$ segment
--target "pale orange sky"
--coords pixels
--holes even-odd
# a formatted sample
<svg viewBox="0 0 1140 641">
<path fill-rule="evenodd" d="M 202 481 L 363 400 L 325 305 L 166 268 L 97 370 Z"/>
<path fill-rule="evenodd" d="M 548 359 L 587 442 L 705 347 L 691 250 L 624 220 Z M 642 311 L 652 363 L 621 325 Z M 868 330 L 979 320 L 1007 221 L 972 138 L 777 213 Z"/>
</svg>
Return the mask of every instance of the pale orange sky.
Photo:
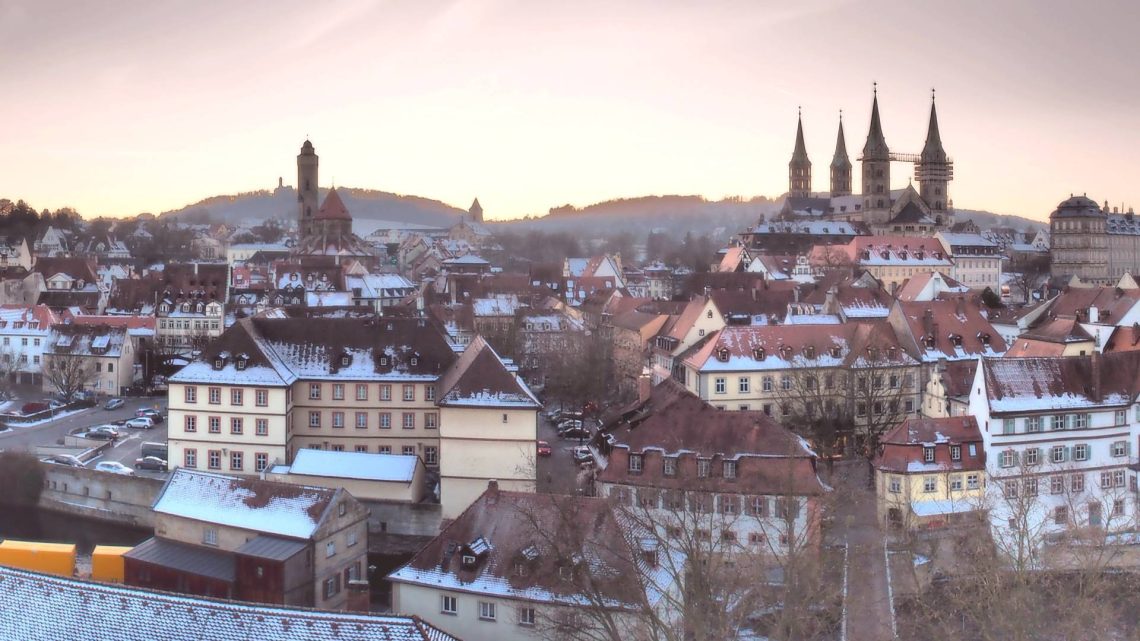
<svg viewBox="0 0 1140 641">
<path fill-rule="evenodd" d="M 288 0 L 165 2 L 0 0 L 0 145 L 0 197 L 23 198 L 38 208 L 72 206 L 88 217 L 173 209 L 208 196 L 295 183 L 295 156 L 307 133 L 321 155 L 321 182 L 431 197 L 465 208 L 477 195 L 491 218 L 543 214 L 551 206 L 649 194 L 776 196 L 786 191 L 797 104 L 801 105 L 816 190 L 826 190 L 838 109 L 844 109 L 849 153 L 856 158 L 866 135 L 873 79 L 878 81 L 884 132 L 893 151 L 918 152 L 925 136 L 930 87 L 937 87 L 942 138 L 957 167 L 950 194 L 956 206 L 1043 218 L 1071 192 L 1140 206 L 1138 102 L 1140 82 L 1130 47 L 1140 20 L 1137 2 L 841 0 L 685 2 L 663 0 L 306 2 Z M 895 186 L 905 186 L 910 166 L 894 165 Z"/>
</svg>

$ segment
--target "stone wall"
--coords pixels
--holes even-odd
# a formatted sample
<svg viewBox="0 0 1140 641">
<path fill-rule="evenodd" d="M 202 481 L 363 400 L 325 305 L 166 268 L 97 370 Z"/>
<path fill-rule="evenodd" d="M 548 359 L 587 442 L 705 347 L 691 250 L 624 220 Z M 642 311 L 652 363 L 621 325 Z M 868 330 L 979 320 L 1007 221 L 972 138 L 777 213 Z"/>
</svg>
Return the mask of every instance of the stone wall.
<svg viewBox="0 0 1140 641">
<path fill-rule="evenodd" d="M 157 479 L 120 475 L 88 469 L 45 464 L 45 487 L 40 499 L 40 508 L 137 527 L 154 528 L 155 521 L 151 506 L 163 486 L 163 480 Z"/>
<path fill-rule="evenodd" d="M 369 527 L 369 552 L 381 554 L 406 554 L 413 553 L 437 535 L 442 528 L 441 505 L 433 503 L 423 503 L 413 504 L 398 502 L 361 501 L 370 510 Z"/>
</svg>

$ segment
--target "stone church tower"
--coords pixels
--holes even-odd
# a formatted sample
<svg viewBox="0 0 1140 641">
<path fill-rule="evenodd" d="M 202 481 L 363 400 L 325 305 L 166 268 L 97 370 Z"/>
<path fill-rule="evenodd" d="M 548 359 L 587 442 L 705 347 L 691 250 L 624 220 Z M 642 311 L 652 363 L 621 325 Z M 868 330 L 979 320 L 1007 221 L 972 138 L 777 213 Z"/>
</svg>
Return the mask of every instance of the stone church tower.
<svg viewBox="0 0 1140 641">
<path fill-rule="evenodd" d="M 319 203 L 318 180 L 318 163 L 319 159 L 311 142 L 306 139 L 297 158 L 298 179 L 297 188 L 299 207 L 298 230 L 298 237 L 305 238 L 313 233 L 313 220 L 318 211 Z"/>
<path fill-rule="evenodd" d="M 949 224 L 952 216 L 947 185 L 952 178 L 952 164 L 941 143 L 933 92 L 927 137 L 915 171 L 921 197 L 931 210 L 931 214 L 939 224 Z"/>
<path fill-rule="evenodd" d="M 890 192 L 890 153 L 882 130 L 877 100 L 877 86 L 874 94 L 871 120 L 868 134 L 861 158 L 862 164 L 862 193 L 864 201 L 864 221 L 870 224 L 885 222 L 890 218 L 891 199 Z"/>
<path fill-rule="evenodd" d="M 840 114 L 839 127 L 834 155 L 830 167 L 830 185 L 832 197 L 845 196 L 852 194 L 852 166 L 847 153 L 841 113 Z"/>
<path fill-rule="evenodd" d="M 789 166 L 789 198 L 802 198 L 811 196 L 811 163 L 808 157 L 804 141 L 802 123 L 802 115 L 798 115 L 798 121 L 795 148 Z"/>
</svg>

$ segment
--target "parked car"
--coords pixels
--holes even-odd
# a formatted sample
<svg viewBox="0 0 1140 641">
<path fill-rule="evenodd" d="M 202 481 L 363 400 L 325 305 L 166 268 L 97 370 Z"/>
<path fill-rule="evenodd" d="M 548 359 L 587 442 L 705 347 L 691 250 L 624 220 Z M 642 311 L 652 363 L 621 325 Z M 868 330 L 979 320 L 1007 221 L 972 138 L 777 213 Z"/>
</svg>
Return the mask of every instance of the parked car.
<svg viewBox="0 0 1140 641">
<path fill-rule="evenodd" d="M 125 405 L 125 401 L 121 398 L 110 398 L 104 405 L 104 410 L 114 410 L 122 407 Z"/>
<path fill-rule="evenodd" d="M 133 469 L 121 463 L 113 461 L 103 461 L 98 463 L 97 463 L 94 469 L 98 471 L 107 472 L 116 474 L 133 476 L 135 473 Z"/>
<path fill-rule="evenodd" d="M 50 407 L 47 403 L 41 402 L 27 402 L 21 408 L 21 413 L 24 415 L 29 415 L 41 412 L 50 409 Z"/>
<path fill-rule="evenodd" d="M 84 463 L 74 456 L 70 455 L 59 454 L 49 456 L 43 459 L 43 462 L 74 467 L 85 467 Z"/>
<path fill-rule="evenodd" d="M 594 461 L 593 455 L 588 446 L 578 446 L 573 449 L 572 456 L 574 462 L 579 464 Z"/>
<path fill-rule="evenodd" d="M 135 416 L 142 418 L 148 418 L 155 424 L 164 422 L 164 416 L 157 410 L 150 408 L 144 408 L 136 411 Z"/>
<path fill-rule="evenodd" d="M 537 442 L 537 456 L 552 456 L 552 449 L 549 443 L 541 440 Z"/>
<path fill-rule="evenodd" d="M 165 472 L 168 468 L 168 464 L 166 460 L 155 456 L 146 456 L 135 460 L 135 468 L 138 470 L 160 471 Z"/>
<path fill-rule="evenodd" d="M 53 409 L 57 409 L 65 406 L 66 404 L 64 401 L 50 398 L 43 401 L 49 408 Z"/>
<path fill-rule="evenodd" d="M 115 440 L 120 436 L 119 432 L 110 426 L 103 425 L 91 428 L 85 433 L 85 437 L 90 439 L 105 440 Z"/>
<path fill-rule="evenodd" d="M 582 420 L 576 419 L 568 419 L 562 421 L 558 423 L 557 427 L 558 431 L 560 431 L 571 428 L 581 428 L 583 424 Z"/>
<path fill-rule="evenodd" d="M 591 437 L 591 432 L 589 429 L 582 427 L 572 427 L 558 432 L 559 437 L 565 439 L 586 439 Z"/>
<path fill-rule="evenodd" d="M 129 428 L 146 429 L 150 429 L 154 427 L 154 423 L 150 418 L 144 417 L 137 417 L 125 421 L 124 426 Z"/>
</svg>

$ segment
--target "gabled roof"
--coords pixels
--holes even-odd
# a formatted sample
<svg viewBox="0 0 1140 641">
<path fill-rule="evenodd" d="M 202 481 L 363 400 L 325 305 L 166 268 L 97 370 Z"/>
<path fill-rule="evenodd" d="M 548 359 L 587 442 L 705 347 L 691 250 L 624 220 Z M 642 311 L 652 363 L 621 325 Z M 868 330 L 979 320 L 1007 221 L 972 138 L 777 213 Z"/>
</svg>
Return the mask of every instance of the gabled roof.
<svg viewBox="0 0 1140 641">
<path fill-rule="evenodd" d="M 39 257 L 33 266 L 32 271 L 42 274 L 45 280 L 62 273 L 76 280 L 81 280 L 88 284 L 96 282 L 98 278 L 94 268 L 94 260 L 81 257 Z"/>
<path fill-rule="evenodd" d="M 985 453 L 982 446 L 982 437 L 975 416 L 956 416 L 939 418 L 911 417 L 886 434 L 882 440 L 882 452 L 875 458 L 874 465 L 879 470 L 900 473 L 913 472 L 920 473 L 984 470 L 985 466 Z M 943 448 L 953 445 L 962 445 L 973 444 L 973 450 L 963 446 L 959 451 L 959 460 L 953 460 Z M 935 461 L 927 462 L 924 457 L 924 448 L 935 447 Z"/>
<path fill-rule="evenodd" d="M 360 480 L 381 481 L 411 482 L 419 462 L 418 455 L 376 454 L 361 452 L 333 451 L 302 448 L 297 451 L 291 464 L 288 468 L 288 474 Z"/>
<path fill-rule="evenodd" d="M 177 468 L 171 475 L 153 504 L 153 510 L 158 513 L 210 523 L 298 539 L 311 539 L 325 519 L 329 508 L 336 500 L 353 500 L 341 490 L 272 482 L 253 478 L 229 476 Z"/>
<path fill-rule="evenodd" d="M 1082 356 L 1030 358 L 983 358 L 982 363 L 986 394 L 992 412 L 1042 411 L 1087 408 L 1102 406 L 1126 406 L 1135 399 L 1140 383 L 1140 352 L 1125 352 L 1113 354 Z"/>
<path fill-rule="evenodd" d="M 121 356 L 124 344 L 130 341 L 126 327 L 108 325 L 104 324 L 93 325 L 65 324 L 53 325 L 44 348 L 45 354 L 117 358 Z"/>
<path fill-rule="evenodd" d="M 853 322 L 830 326 L 823 332 L 818 326 L 796 325 L 752 326 L 728 326 L 688 351 L 684 359 L 685 365 L 704 372 L 779 371 L 800 367 L 862 367 L 871 364 L 900 366 L 917 364 L 900 347 L 894 333 L 885 322 Z"/>
<path fill-rule="evenodd" d="M 541 404 L 525 384 L 514 373 L 510 372 L 492 347 L 480 336 L 476 336 L 463 353 L 442 376 L 439 383 L 440 395 L 439 405 L 454 406 L 490 406 L 516 408 L 539 408 Z"/>
<path fill-rule="evenodd" d="M 351 221 L 352 218 L 335 188 L 328 192 L 324 201 L 321 205 L 317 214 L 313 219 L 320 219 L 325 220 L 330 219 L 347 220 Z"/>
<path fill-rule="evenodd" d="M 1049 309 L 1049 315 L 1057 317 L 1077 318 L 1085 322 L 1089 321 L 1088 312 L 1091 307 L 1097 307 L 1100 323 L 1115 324 L 1119 321 L 1140 302 L 1140 290 L 1129 290 L 1105 286 L 1098 287 L 1069 287 L 1056 297 Z"/>
<path fill-rule="evenodd" d="M 167 641 L 200 641 L 204 639 L 239 639 L 246 641 L 458 641 L 453 637 L 413 616 L 384 616 L 281 607 L 193 597 L 36 573 L 0 566 L 0 638 L 33 640 L 64 639 L 71 641 L 151 641 L 158 638 Z"/>
<path fill-rule="evenodd" d="M 906 302 L 900 301 L 896 303 L 897 313 L 901 314 L 917 357 L 929 363 L 944 358 L 949 360 L 972 359 L 980 355 L 998 355 L 1006 352 L 1007 346 L 1002 337 L 983 315 L 980 305 L 973 301 L 958 298 L 953 300 L 941 300 Z"/>
</svg>

